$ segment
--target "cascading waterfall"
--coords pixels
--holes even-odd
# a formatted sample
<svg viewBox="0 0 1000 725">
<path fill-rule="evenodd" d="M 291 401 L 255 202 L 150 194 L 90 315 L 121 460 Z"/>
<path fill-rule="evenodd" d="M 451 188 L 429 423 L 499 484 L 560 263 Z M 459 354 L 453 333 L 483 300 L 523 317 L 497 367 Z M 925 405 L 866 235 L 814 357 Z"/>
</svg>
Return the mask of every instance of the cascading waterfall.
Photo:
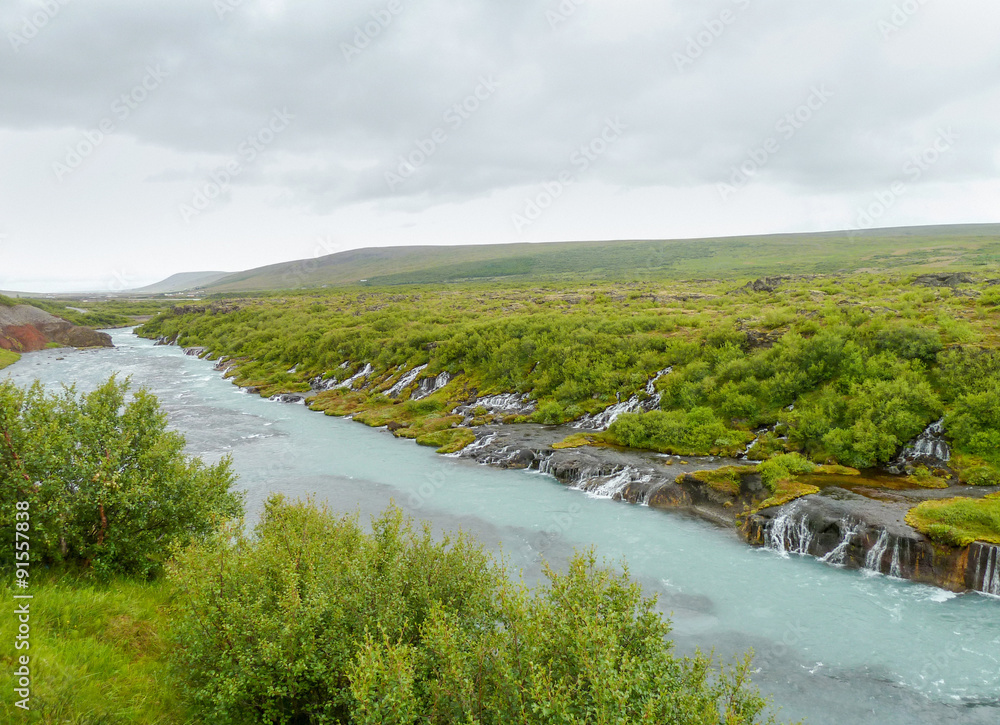
<svg viewBox="0 0 1000 725">
<path fill-rule="evenodd" d="M 636 412 L 640 410 L 652 411 L 660 408 L 661 396 L 655 389 L 656 382 L 665 375 L 669 374 L 674 370 L 671 366 L 658 372 L 646 385 L 645 391 L 648 396 L 643 402 L 638 395 L 634 395 L 609 407 L 598 413 L 585 415 L 572 426 L 577 429 L 594 430 L 606 430 L 621 414 Z"/>
<path fill-rule="evenodd" d="M 981 549 L 977 562 L 976 573 L 974 585 L 981 583 L 981 592 L 1000 598 L 1000 547 L 993 546 Z M 986 562 L 981 579 L 979 575 L 981 563 L 985 555 Z"/>
<path fill-rule="evenodd" d="M 460 451 L 448 455 L 455 457 L 466 457 L 473 453 L 484 449 L 491 445 L 498 435 L 496 432 L 492 432 L 470 444 Z"/>
<path fill-rule="evenodd" d="M 877 573 L 881 573 L 882 564 L 882 560 L 888 547 L 889 539 L 889 534 L 887 530 L 882 530 L 874 546 L 867 552 L 864 569 Z"/>
<path fill-rule="evenodd" d="M 368 362 L 359 372 L 339 383 L 332 381 L 325 381 L 320 377 L 312 380 L 314 389 L 326 390 L 351 388 L 357 380 L 366 378 L 374 372 L 373 366 Z"/>
<path fill-rule="evenodd" d="M 792 554 L 807 555 L 814 535 L 809 525 L 808 518 L 800 513 L 796 502 L 772 521 L 769 530 L 768 548 L 784 556 Z"/>
<path fill-rule="evenodd" d="M 417 388 L 411 395 L 412 400 L 420 400 L 430 395 L 444 387 L 451 381 L 452 377 L 449 372 L 445 371 L 434 378 L 422 380 Z"/>
<path fill-rule="evenodd" d="M 895 578 L 902 578 L 902 573 L 900 561 L 900 557 L 901 543 L 900 539 L 896 538 L 893 543 L 893 549 L 891 559 L 890 567 L 888 575 Z"/>
<path fill-rule="evenodd" d="M 595 498 L 613 498 L 624 490 L 632 481 L 636 471 L 633 467 L 626 466 L 619 471 L 613 474 L 594 486 L 588 488 L 587 485 L 588 478 L 582 478 L 577 487 L 581 488 Z"/>
<path fill-rule="evenodd" d="M 848 519 L 841 520 L 840 528 L 842 532 L 842 537 L 837 546 L 820 559 L 823 562 L 835 566 L 843 566 L 845 563 L 847 550 L 851 543 L 864 528 L 862 523 L 852 521 Z"/>
<path fill-rule="evenodd" d="M 890 470 L 902 468 L 911 463 L 922 460 L 942 464 L 949 463 L 951 456 L 951 450 L 944 436 L 944 419 L 942 418 L 928 426 L 915 440 L 908 444 L 892 463 Z"/>
<path fill-rule="evenodd" d="M 427 368 L 427 364 L 416 367 L 404 374 L 385 394 L 390 397 L 398 397 L 403 391 L 406 388 L 413 383 L 422 371 Z"/>
</svg>

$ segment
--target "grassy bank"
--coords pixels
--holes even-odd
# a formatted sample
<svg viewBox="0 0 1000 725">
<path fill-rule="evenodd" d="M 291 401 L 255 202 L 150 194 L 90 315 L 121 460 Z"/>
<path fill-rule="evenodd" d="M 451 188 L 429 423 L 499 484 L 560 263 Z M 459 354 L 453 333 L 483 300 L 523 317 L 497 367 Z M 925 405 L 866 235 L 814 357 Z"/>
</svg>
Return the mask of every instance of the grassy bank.
<svg viewBox="0 0 1000 725">
<path fill-rule="evenodd" d="M 0 350 L 0 370 L 17 362 L 21 357 L 19 353 L 5 350 Z"/>
</svg>

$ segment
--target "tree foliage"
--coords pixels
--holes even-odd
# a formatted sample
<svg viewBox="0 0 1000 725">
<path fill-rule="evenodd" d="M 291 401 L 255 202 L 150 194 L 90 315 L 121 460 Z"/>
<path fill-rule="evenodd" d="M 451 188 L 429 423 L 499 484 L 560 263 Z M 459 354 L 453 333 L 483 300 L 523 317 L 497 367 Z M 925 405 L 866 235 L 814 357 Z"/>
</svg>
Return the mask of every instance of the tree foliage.
<svg viewBox="0 0 1000 725">
<path fill-rule="evenodd" d="M 89 394 L 78 395 L 73 387 L 51 395 L 38 382 L 25 390 L 8 381 L 0 382 L 0 499 L 0 560 L 10 565 L 14 549 L 14 514 L 16 502 L 27 502 L 30 515 L 30 560 L 48 564 L 63 562 L 84 565 L 100 576 L 121 573 L 149 576 L 158 569 L 172 547 L 205 536 L 224 519 L 240 515 L 243 501 L 232 489 L 234 478 L 227 459 L 211 467 L 184 455 L 184 437 L 168 430 L 166 418 L 154 396 L 140 389 L 129 398 L 129 383 L 113 378 Z"/>
<path fill-rule="evenodd" d="M 575 557 L 565 574 L 547 570 L 547 582 L 534 594 L 511 582 L 474 541 L 462 536 L 437 541 L 426 527 L 417 528 L 394 507 L 373 523 L 372 534 L 363 531 L 356 517 L 339 518 L 314 505 L 271 499 L 252 538 L 237 531 L 185 552 L 170 569 L 180 593 L 174 666 L 205 713 L 218 723 L 497 723 L 726 723 L 730 725 L 759 722 L 766 703 L 746 684 L 748 661 L 720 673 L 705 657 L 683 658 L 674 655 L 668 640 L 669 627 L 627 575 L 599 567 L 592 555 Z"/>
</svg>

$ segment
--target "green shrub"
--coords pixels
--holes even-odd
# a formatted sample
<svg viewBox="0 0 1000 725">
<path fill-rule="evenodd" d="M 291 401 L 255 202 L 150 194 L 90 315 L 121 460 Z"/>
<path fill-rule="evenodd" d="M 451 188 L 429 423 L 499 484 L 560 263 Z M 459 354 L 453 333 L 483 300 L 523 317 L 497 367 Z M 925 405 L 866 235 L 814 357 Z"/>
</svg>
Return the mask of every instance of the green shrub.
<svg viewBox="0 0 1000 725">
<path fill-rule="evenodd" d="M 766 703 L 746 685 L 749 661 L 719 673 L 705 657 L 677 658 L 665 638 L 670 628 L 628 576 L 597 567 L 593 555 L 573 558 L 566 575 L 547 570 L 547 584 L 534 593 L 509 581 L 475 543 L 463 536 L 437 541 L 426 526 L 418 530 L 393 507 L 374 523 L 372 534 L 363 532 L 356 517 L 340 518 L 308 504 L 289 504 L 276 497 L 269 501 L 253 539 L 238 531 L 183 553 L 171 568 L 180 610 L 175 630 L 174 669 L 205 718 L 215 723 L 439 723 L 443 725 L 575 722 L 647 723 L 672 722 L 739 725 L 758 722 Z"/>
<path fill-rule="evenodd" d="M 442 402 L 438 400 L 429 400 L 425 399 L 417 401 L 407 401 L 402 405 L 406 411 L 417 415 L 427 415 L 439 411 L 444 407 Z"/>
<path fill-rule="evenodd" d="M 761 463 L 758 468 L 763 484 L 772 494 L 776 492 L 778 481 L 789 479 L 795 475 L 812 473 L 816 468 L 813 463 L 797 453 L 788 453 L 779 455 Z"/>
<path fill-rule="evenodd" d="M 553 425 L 562 423 L 566 418 L 565 409 L 556 401 L 550 400 L 542 403 L 536 412 L 531 417 L 532 421 L 547 425 Z"/>
<path fill-rule="evenodd" d="M 608 433 L 617 441 L 629 447 L 644 448 L 682 455 L 705 455 L 722 448 L 730 448 L 740 444 L 746 438 L 746 434 L 728 429 L 709 407 L 696 407 L 689 411 L 654 411 L 646 413 L 622 414 L 610 427 Z"/>
<path fill-rule="evenodd" d="M 46 564 L 65 562 L 84 565 L 100 576 L 119 573 L 147 576 L 157 571 L 171 548 L 209 534 L 222 520 L 241 514 L 241 498 L 231 490 L 234 480 L 228 459 L 210 467 L 184 455 L 184 437 L 167 429 L 167 420 L 154 396 L 140 389 L 128 401 L 129 383 L 112 379 L 91 393 L 78 397 L 72 387 L 50 396 L 39 383 L 22 390 L 9 381 L 0 383 L 0 561 L 6 567 L 14 562 L 15 504 L 27 505 L 31 535 L 30 560 Z"/>
<path fill-rule="evenodd" d="M 982 465 L 970 468 L 962 472 L 962 480 L 966 483 L 976 486 L 995 486 L 1000 485 L 1000 472 L 994 466 Z"/>
</svg>

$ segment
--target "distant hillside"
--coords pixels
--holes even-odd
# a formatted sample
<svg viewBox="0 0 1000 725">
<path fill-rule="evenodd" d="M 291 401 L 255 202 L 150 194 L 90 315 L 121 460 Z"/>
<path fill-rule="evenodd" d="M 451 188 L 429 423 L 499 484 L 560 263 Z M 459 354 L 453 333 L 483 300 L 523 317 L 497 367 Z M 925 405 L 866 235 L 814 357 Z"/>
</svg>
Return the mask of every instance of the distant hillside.
<svg viewBox="0 0 1000 725">
<path fill-rule="evenodd" d="M 751 277 L 782 273 L 827 273 L 868 269 L 993 271 L 1000 269 L 1000 224 L 883 229 L 854 232 L 832 232 L 677 240 L 660 240 L 372 248 L 344 252 L 313 259 L 276 264 L 227 275 L 211 283 L 202 283 L 207 292 L 234 292 L 359 284 L 381 285 L 442 283 L 494 279 L 517 281 L 552 280 Z"/>
<path fill-rule="evenodd" d="M 175 274 L 157 283 L 128 291 L 131 293 L 158 294 L 165 294 L 186 291 L 210 285 L 227 276 L 229 272 L 214 271 L 216 272 L 192 272 Z"/>
</svg>

